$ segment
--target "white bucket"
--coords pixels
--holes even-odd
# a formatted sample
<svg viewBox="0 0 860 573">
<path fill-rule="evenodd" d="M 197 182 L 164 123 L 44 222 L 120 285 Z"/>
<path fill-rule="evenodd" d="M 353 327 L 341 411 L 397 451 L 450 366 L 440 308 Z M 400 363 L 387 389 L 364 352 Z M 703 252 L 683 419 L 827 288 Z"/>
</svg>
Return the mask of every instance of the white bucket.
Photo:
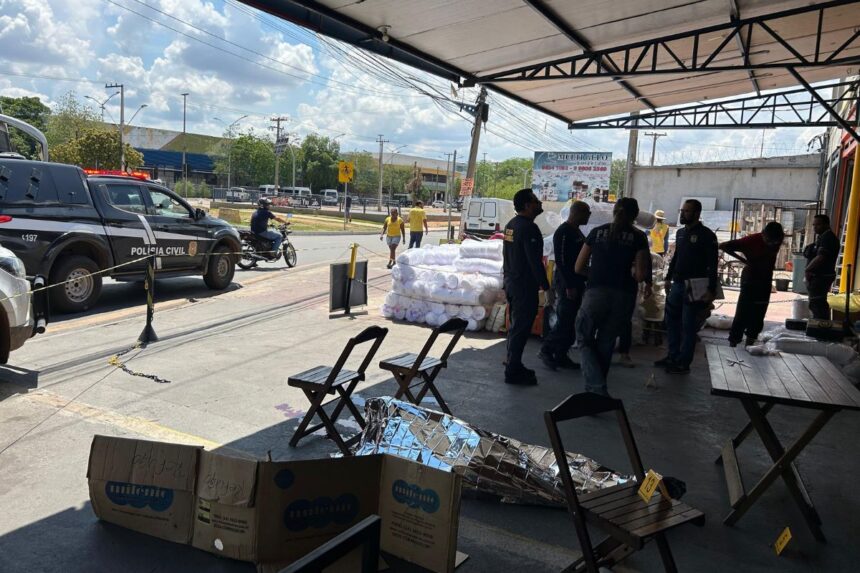
<svg viewBox="0 0 860 573">
<path fill-rule="evenodd" d="M 809 308 L 808 299 L 804 298 L 798 298 L 793 301 L 792 306 L 792 319 L 804 319 L 811 318 L 811 314 Z"/>
</svg>

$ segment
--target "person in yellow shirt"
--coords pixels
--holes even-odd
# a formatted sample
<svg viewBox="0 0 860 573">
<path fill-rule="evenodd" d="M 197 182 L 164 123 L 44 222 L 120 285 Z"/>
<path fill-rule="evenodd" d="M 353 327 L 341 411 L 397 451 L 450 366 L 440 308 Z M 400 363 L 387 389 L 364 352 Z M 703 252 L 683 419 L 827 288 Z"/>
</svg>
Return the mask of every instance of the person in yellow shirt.
<svg viewBox="0 0 860 573">
<path fill-rule="evenodd" d="M 420 200 L 415 202 L 414 206 L 409 212 L 407 218 L 410 229 L 410 238 L 408 248 L 418 248 L 420 247 L 424 232 L 430 233 L 426 218 L 426 214 L 423 208 L 423 204 Z"/>
<path fill-rule="evenodd" d="M 399 213 L 397 208 L 391 208 L 390 215 L 385 219 L 383 229 L 380 238 L 382 241 L 384 236 L 390 252 L 387 268 L 390 269 L 395 265 L 396 250 L 402 239 L 405 243 L 405 225 L 402 217 L 399 217 Z"/>
<path fill-rule="evenodd" d="M 650 235 L 652 246 L 651 250 L 655 253 L 664 256 L 668 249 L 668 240 L 669 226 L 665 222 L 665 214 L 663 210 L 657 210 L 654 214 L 655 218 L 657 221 L 655 225 L 650 231 Z"/>
</svg>

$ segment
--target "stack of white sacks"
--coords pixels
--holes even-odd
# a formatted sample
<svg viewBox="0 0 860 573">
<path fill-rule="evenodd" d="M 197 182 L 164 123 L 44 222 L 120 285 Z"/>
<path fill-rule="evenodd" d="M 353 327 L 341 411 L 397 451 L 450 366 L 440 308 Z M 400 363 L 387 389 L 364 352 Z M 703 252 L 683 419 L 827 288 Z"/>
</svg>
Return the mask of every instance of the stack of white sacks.
<svg viewBox="0 0 860 573">
<path fill-rule="evenodd" d="M 479 241 L 465 240 L 461 245 L 426 245 L 419 249 L 410 249 L 398 256 L 392 271 L 392 289 L 386 296 L 381 312 L 384 317 L 437 326 L 454 317 L 462 318 L 468 322 L 468 331 L 482 330 L 493 305 L 504 298 L 503 291 L 502 254 L 503 242 L 498 240 Z"/>
</svg>

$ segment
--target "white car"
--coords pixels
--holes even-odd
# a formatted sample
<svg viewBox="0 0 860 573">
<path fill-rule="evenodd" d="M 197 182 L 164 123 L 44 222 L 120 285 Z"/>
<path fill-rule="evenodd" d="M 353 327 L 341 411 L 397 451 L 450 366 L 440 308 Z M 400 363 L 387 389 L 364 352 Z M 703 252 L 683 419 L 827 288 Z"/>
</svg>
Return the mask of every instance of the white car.
<svg viewBox="0 0 860 573">
<path fill-rule="evenodd" d="M 440 200 L 437 200 L 432 203 L 432 207 L 434 208 L 438 208 L 443 209 L 446 207 L 445 202 Z"/>
<path fill-rule="evenodd" d="M 34 322 L 31 301 L 31 286 L 26 277 L 24 264 L 12 251 L 0 246 L 0 364 L 7 363 L 10 352 L 19 348 L 34 334 Z"/>
</svg>

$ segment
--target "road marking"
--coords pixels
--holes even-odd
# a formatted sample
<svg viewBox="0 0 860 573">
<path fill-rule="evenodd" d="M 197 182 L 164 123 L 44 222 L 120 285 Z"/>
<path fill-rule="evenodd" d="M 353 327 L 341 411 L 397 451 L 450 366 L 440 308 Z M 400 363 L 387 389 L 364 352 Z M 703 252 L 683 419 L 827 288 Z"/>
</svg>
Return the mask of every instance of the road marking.
<svg viewBox="0 0 860 573">
<path fill-rule="evenodd" d="M 152 440 L 201 446 L 209 450 L 218 449 L 222 451 L 229 451 L 244 457 L 253 457 L 250 453 L 239 450 L 205 438 L 177 430 L 140 417 L 124 415 L 114 411 L 76 401 L 69 403 L 66 398 L 48 391 L 36 391 L 20 395 L 21 399 L 60 410 L 61 414 L 69 415 L 133 432 Z"/>
</svg>

